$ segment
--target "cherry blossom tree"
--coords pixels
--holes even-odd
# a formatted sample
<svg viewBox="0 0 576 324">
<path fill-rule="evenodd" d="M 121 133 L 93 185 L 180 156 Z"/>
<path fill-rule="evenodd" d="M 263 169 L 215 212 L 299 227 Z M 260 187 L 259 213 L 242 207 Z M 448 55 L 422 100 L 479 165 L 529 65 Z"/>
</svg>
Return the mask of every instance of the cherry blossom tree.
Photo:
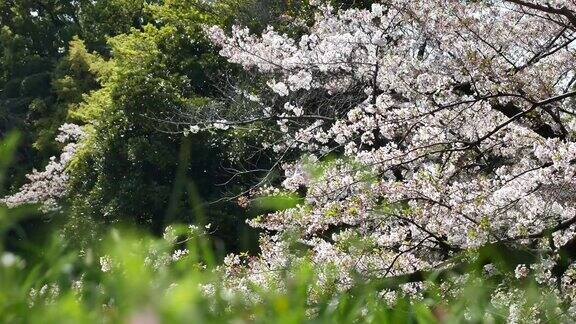
<svg viewBox="0 0 576 324">
<path fill-rule="evenodd" d="M 387 0 L 372 6 L 371 10 L 338 10 L 320 1 L 309 1 L 318 7 L 314 23 L 301 37 L 293 38 L 269 28 L 260 35 L 251 34 L 249 30 L 238 25 L 228 33 L 218 27 L 207 27 L 207 34 L 221 49 L 221 55 L 268 80 L 259 98 L 253 99 L 262 109 L 243 119 L 215 121 L 214 126 L 234 127 L 258 122 L 268 126 L 270 131 L 282 133 L 274 147 L 286 177 L 279 187 L 261 189 L 263 193 L 275 195 L 299 194 L 302 198 L 296 206 L 253 219 L 250 224 L 265 231 L 261 240 L 262 254 L 247 261 L 232 255 L 226 261 L 231 284 L 247 288 L 250 282 L 265 285 L 276 282 L 275 273 L 301 258 L 309 258 L 318 268 L 320 286 L 335 283 L 338 289 L 347 289 L 367 277 L 387 288 L 416 292 L 427 275 L 457 272 L 467 257 L 491 247 L 512 255 L 526 254 L 525 262 L 516 262 L 515 278 L 535 275 L 538 283 L 556 292 L 575 312 L 574 263 L 576 240 L 576 102 L 576 1 L 530 1 L 526 0 L 442 1 Z M 307 247 L 304 256 L 292 252 L 294 242 Z M 297 153 L 298 159 L 286 159 Z M 513 292 L 500 292 L 500 297 Z"/>
<path fill-rule="evenodd" d="M 79 140 L 83 137 L 84 133 L 79 125 L 66 123 L 60 126 L 58 135 L 56 141 L 65 145 L 59 158 L 51 157 L 50 160 L 43 171 L 34 170 L 26 176 L 29 182 L 22 186 L 18 192 L 0 199 L 0 203 L 6 204 L 10 208 L 26 204 L 40 204 L 40 210 L 44 212 L 56 211 L 60 209 L 59 203 L 62 198 L 66 196 L 69 176 L 66 171 L 66 167 L 73 157 L 77 149 Z"/>
</svg>

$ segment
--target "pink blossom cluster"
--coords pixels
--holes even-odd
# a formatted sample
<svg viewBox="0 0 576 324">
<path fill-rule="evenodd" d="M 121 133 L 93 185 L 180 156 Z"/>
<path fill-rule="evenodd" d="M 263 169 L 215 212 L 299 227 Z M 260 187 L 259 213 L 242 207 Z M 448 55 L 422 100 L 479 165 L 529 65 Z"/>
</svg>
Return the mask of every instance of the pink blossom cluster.
<svg viewBox="0 0 576 324">
<path fill-rule="evenodd" d="M 0 203 L 4 203 L 10 208 L 26 204 L 41 204 L 40 210 L 46 212 L 59 210 L 59 200 L 65 196 L 67 192 L 67 182 L 69 177 L 66 171 L 66 167 L 75 154 L 78 145 L 77 142 L 83 137 L 83 132 L 80 126 L 73 124 L 63 124 L 59 129 L 59 133 L 56 138 L 56 141 L 65 144 L 58 159 L 52 156 L 50 160 L 43 171 L 34 170 L 26 176 L 29 182 L 21 187 L 15 194 L 0 199 Z"/>
</svg>

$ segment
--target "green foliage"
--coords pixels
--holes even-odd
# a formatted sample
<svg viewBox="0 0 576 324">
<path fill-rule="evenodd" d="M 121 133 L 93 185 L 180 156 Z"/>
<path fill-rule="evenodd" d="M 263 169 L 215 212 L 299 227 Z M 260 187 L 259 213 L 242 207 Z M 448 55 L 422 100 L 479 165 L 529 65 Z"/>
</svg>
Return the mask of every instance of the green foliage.
<svg viewBox="0 0 576 324">
<path fill-rule="evenodd" d="M 305 1 L 223 1 L 213 5 L 199 0 L 172 1 L 99 0 L 95 1 L 41 1 L 13 0 L 0 4 L 0 49 L 0 135 L 13 128 L 20 130 L 22 137 L 16 158 L 18 162 L 9 170 L 7 185 L 12 193 L 25 182 L 24 174 L 35 168 L 42 168 L 51 156 L 57 155 L 62 146 L 54 141 L 59 126 L 66 122 L 80 123 L 88 134 L 68 169 L 72 178 L 70 199 L 66 202 L 71 208 L 70 217 L 57 217 L 57 222 L 41 227 L 66 225 L 69 233 L 86 230 L 86 237 L 95 237 L 97 225 L 125 222 L 141 225 L 158 232 L 169 219 L 190 220 L 194 207 L 187 199 L 189 183 L 195 183 L 204 204 L 245 190 L 245 183 L 254 183 L 254 177 L 239 177 L 237 183 L 225 188 L 215 185 L 229 180 L 229 175 L 221 173 L 221 166 L 231 159 L 252 164 L 252 158 L 265 167 L 266 161 L 248 155 L 250 146 L 260 141 L 258 132 L 245 131 L 241 132 L 201 134 L 182 140 L 180 135 L 158 132 L 159 120 L 170 120 L 178 110 L 193 111 L 221 98 L 223 78 L 238 78 L 239 70 L 225 62 L 203 35 L 204 24 L 220 24 L 243 23 L 256 17 L 259 28 L 270 22 L 288 31 L 300 28 L 281 17 L 283 13 L 305 17 L 310 8 Z M 211 208 L 208 217 L 219 225 L 224 240 L 236 247 L 239 236 L 237 232 L 245 218 L 244 212 L 232 203 L 220 203 Z M 189 151 L 188 162 L 183 167 L 180 158 L 181 150 Z M 253 16 L 266 13 L 269 8 L 268 18 Z M 239 111 L 245 107 L 228 107 Z M 178 182 L 182 189 L 173 189 Z"/>
<path fill-rule="evenodd" d="M 83 29 L 82 38 L 91 44 L 91 48 L 107 53 L 109 49 L 106 45 L 107 38 L 126 33 L 129 33 L 132 27 L 140 28 L 148 18 L 144 14 L 145 2 L 154 2 L 156 1 L 133 0 L 106 0 L 90 1 L 82 0 L 79 6 L 81 9 L 77 18 L 80 25 L 90 27 Z"/>
<path fill-rule="evenodd" d="M 83 94 L 91 90 L 96 86 L 86 66 L 80 63 L 91 55 L 79 49 L 85 46 L 76 36 L 88 40 L 87 47 L 106 54 L 107 50 L 104 46 L 106 37 L 129 30 L 135 21 L 128 22 L 110 16 L 131 9 L 135 1 L 114 1 L 102 0 L 94 1 L 82 0 L 78 1 L 56 0 L 9 0 L 0 2 L 0 135 L 17 128 L 23 134 L 17 156 L 18 164 L 8 174 L 13 191 L 24 182 L 24 174 L 34 167 L 41 168 L 51 156 L 56 155 L 59 148 L 53 141 L 56 130 L 63 122 L 67 121 L 67 111 L 71 106 L 80 102 Z M 116 27 L 111 33 L 103 34 L 97 27 L 100 23 Z M 93 17 L 108 17 L 107 21 L 85 19 L 87 14 Z"/>
<path fill-rule="evenodd" d="M 222 160 L 227 148 L 206 134 L 197 134 L 188 138 L 159 131 L 158 126 L 162 120 L 170 120 L 178 110 L 199 109 L 217 94 L 210 86 L 210 75 L 217 74 L 225 64 L 204 38 L 201 26 L 214 17 L 193 8 L 197 1 L 166 1 L 161 4 L 148 4 L 143 11 L 154 22 L 109 39 L 111 58 L 107 60 L 96 54 L 89 54 L 78 40 L 71 45 L 69 64 L 99 83 L 99 88 L 92 91 L 83 90 L 83 101 L 68 107 L 68 118 L 86 125 L 88 134 L 69 169 L 72 178 L 70 200 L 72 214 L 66 227 L 71 236 L 87 227 L 94 237 L 95 224 L 129 223 L 148 228 L 157 233 L 168 223 L 175 220 L 193 222 L 192 212 L 197 204 L 188 200 L 192 183 L 198 189 L 202 204 L 222 198 L 224 191 L 215 184 L 227 181 L 221 174 L 221 163 L 213 163 Z M 238 228 L 245 221 L 238 207 L 230 203 L 220 203 L 209 209 L 209 221 L 218 225 L 218 233 L 231 249 L 237 248 L 240 238 Z M 64 86 L 69 79 L 63 79 Z"/>
<path fill-rule="evenodd" d="M 12 164 L 12 160 L 14 156 L 19 138 L 19 133 L 10 133 L 4 138 L 0 144 L 0 189 L 2 188 L 5 180 L 4 178 L 9 166 Z"/>
</svg>

